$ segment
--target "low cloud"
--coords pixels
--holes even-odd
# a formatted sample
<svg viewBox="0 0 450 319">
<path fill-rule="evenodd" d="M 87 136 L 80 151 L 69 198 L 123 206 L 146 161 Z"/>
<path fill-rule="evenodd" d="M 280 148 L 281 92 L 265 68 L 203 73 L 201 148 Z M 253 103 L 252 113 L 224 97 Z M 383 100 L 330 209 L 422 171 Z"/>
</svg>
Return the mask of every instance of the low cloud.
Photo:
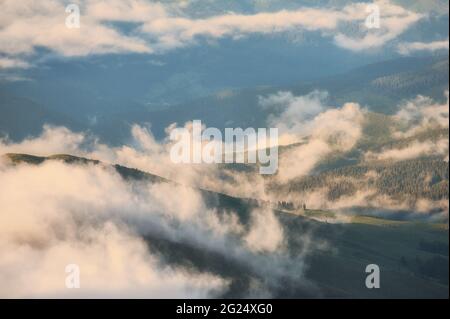
<svg viewBox="0 0 450 319">
<path fill-rule="evenodd" d="M 376 153 L 368 152 L 365 157 L 366 161 L 375 160 L 393 160 L 398 161 L 416 158 L 424 156 L 438 156 L 446 158 L 448 162 L 449 143 L 448 139 L 441 139 L 435 142 L 431 141 L 422 142 L 416 141 L 404 147 L 400 148 L 389 149 L 385 149 L 380 152 Z"/>
<path fill-rule="evenodd" d="M 254 210 L 251 217 L 253 226 L 244 239 L 250 250 L 257 252 L 274 252 L 278 249 L 280 249 L 284 239 L 282 227 L 271 209 L 266 208 L 262 210 Z"/>
<path fill-rule="evenodd" d="M 136 193 L 116 173 L 97 166 L 72 166 L 56 162 L 34 166 L 5 167 L 0 170 L 0 205 L 2 209 L 0 216 L 0 276 L 1 282 L 0 297 L 129 297 L 164 298 L 208 297 L 210 293 L 223 291 L 227 284 L 222 278 L 206 273 L 202 274 L 167 265 L 148 249 L 140 234 L 144 230 L 137 227 L 137 220 L 142 220 L 145 228 L 158 212 L 158 197 L 144 190 L 142 194 Z M 77 264 L 81 271 L 81 289 L 65 289 L 65 268 L 66 264 Z M 144 193 L 153 197 L 146 199 Z M 170 201 L 167 193 L 165 200 Z"/>
<path fill-rule="evenodd" d="M 448 40 L 444 40 L 429 42 L 428 43 L 422 42 L 418 42 L 402 43 L 397 46 L 397 50 L 400 54 L 405 55 L 409 55 L 415 52 L 419 51 L 429 52 L 433 52 L 441 50 L 449 50 L 449 40 L 447 39 Z"/>
<path fill-rule="evenodd" d="M 0 69 L 25 69 L 30 67 L 30 64 L 27 62 L 19 59 L 9 58 L 1 58 L 0 56 Z"/>
<path fill-rule="evenodd" d="M 66 153 L 69 154 L 79 154 L 83 144 L 88 138 L 84 133 L 75 133 L 64 127 L 56 127 L 45 125 L 40 136 L 36 137 L 29 137 L 18 143 L 10 142 L 6 137 L 0 137 L 0 154 L 11 153 L 29 153 L 29 154 L 46 156 L 54 154 Z"/>
<path fill-rule="evenodd" d="M 306 95 L 297 97 L 288 92 L 282 92 L 266 97 L 260 97 L 260 103 L 263 108 L 274 113 L 268 117 L 268 126 L 279 127 L 279 138 L 280 144 L 286 144 L 299 143 L 299 145 L 294 145 L 280 155 L 278 177 L 279 181 L 284 183 L 307 174 L 326 156 L 334 152 L 343 152 L 348 151 L 356 144 L 362 133 L 362 123 L 365 111 L 356 103 L 346 103 L 340 108 L 333 108 L 325 104 L 328 93 L 321 91 L 315 91 Z"/>
<path fill-rule="evenodd" d="M 309 209 L 313 209 L 330 211 L 335 213 L 352 211 L 359 209 L 365 214 L 370 214 L 382 210 L 386 211 L 385 217 L 389 218 L 389 212 L 393 215 L 399 212 L 407 212 L 406 218 L 410 217 L 414 218 L 416 214 L 420 214 L 422 218 L 427 218 L 442 222 L 448 220 L 449 208 L 449 203 L 447 199 L 437 200 L 433 200 L 425 198 L 415 198 L 404 196 L 400 198 L 391 196 L 380 192 L 377 188 L 372 187 L 362 180 L 354 180 L 357 190 L 348 195 L 343 195 L 338 198 L 329 198 L 330 187 L 325 187 L 299 192 L 291 191 L 280 196 L 283 200 L 287 200 L 299 206 L 305 203 Z M 339 216 L 338 222 L 351 222 L 348 218 L 339 219 L 343 216 Z M 326 219 L 333 222 L 333 218 L 321 217 L 321 220 Z M 336 179 L 335 183 L 339 183 L 338 179 Z"/>
<path fill-rule="evenodd" d="M 406 102 L 401 105 L 394 118 L 399 122 L 401 130 L 393 133 L 397 137 L 407 137 L 424 131 L 430 128 L 449 128 L 449 94 L 448 89 L 444 94 L 446 98 L 446 102 L 442 104 L 437 103 L 428 97 L 419 95 L 414 99 Z"/>
<path fill-rule="evenodd" d="M 397 162 L 431 156 L 448 162 L 449 141 L 443 129 L 448 129 L 448 95 L 446 91 L 447 103 L 438 103 L 427 97 L 421 96 L 401 104 L 397 113 L 391 117 L 392 123 L 391 130 L 387 132 L 391 137 L 390 143 L 360 153 L 360 149 L 355 147 L 360 142 L 364 145 L 371 136 L 363 136 L 367 112 L 355 103 L 346 103 L 340 108 L 331 108 L 326 105 L 326 92 L 314 92 L 298 98 L 287 92 L 280 92 L 268 97 L 260 98 L 260 103 L 265 109 L 274 112 L 269 117 L 269 125 L 280 126 L 280 141 L 288 140 L 291 145 L 280 153 L 279 172 L 270 182 L 268 197 L 275 201 L 289 201 L 299 207 L 306 202 L 309 208 L 333 210 L 355 206 L 394 209 L 401 209 L 418 212 L 443 211 L 448 217 L 448 207 L 440 200 L 433 200 L 413 195 L 398 196 L 383 193 L 376 186 L 379 177 L 376 171 L 369 171 L 367 176 L 360 177 L 342 176 L 332 176 L 323 181 L 311 180 L 305 189 L 301 181 L 312 173 L 316 167 L 328 158 L 342 154 L 343 158 L 359 159 L 361 164 L 377 161 Z M 344 155 L 350 151 L 354 151 L 353 155 Z M 300 183 L 297 189 L 296 182 Z"/>
<path fill-rule="evenodd" d="M 424 156 L 436 156 L 441 157 L 448 161 L 449 142 L 448 137 L 440 137 L 436 139 L 431 136 L 426 139 L 426 133 L 441 129 L 448 129 L 449 125 L 449 99 L 448 90 L 444 94 L 446 97 L 446 102 L 441 104 L 434 101 L 431 98 L 419 95 L 414 99 L 400 104 L 398 112 L 392 117 L 396 124 L 391 133 L 393 140 L 400 142 L 399 146 L 394 145 L 385 147 L 376 152 L 370 151 L 365 154 L 365 160 L 393 160 L 397 161 L 416 158 Z"/>
<path fill-rule="evenodd" d="M 305 264 L 304 256 L 315 246 L 312 242 L 291 256 L 285 249 L 284 244 L 287 240 L 283 228 L 278 219 L 270 209 L 256 209 L 250 213 L 249 222 L 243 223 L 234 211 L 220 212 L 214 207 L 207 207 L 201 192 L 190 187 L 177 184 L 135 182 L 125 181 L 111 166 L 67 164 L 57 161 L 49 161 L 39 165 L 21 164 L 14 167 L 5 162 L 0 165 L 0 207 L 0 279 L 3 283 L 0 289 L 0 297 L 97 297 L 190 298 L 219 296 L 227 292 L 232 279 L 221 274 L 170 263 L 156 250 L 147 246 L 146 240 L 157 239 L 222 256 L 240 267 L 244 267 L 259 284 L 259 291 L 242 291 L 245 296 L 276 295 L 282 278 L 290 277 L 301 290 Z M 65 289 L 65 268 L 67 264 L 78 264 L 81 272 L 81 289 Z"/>
</svg>

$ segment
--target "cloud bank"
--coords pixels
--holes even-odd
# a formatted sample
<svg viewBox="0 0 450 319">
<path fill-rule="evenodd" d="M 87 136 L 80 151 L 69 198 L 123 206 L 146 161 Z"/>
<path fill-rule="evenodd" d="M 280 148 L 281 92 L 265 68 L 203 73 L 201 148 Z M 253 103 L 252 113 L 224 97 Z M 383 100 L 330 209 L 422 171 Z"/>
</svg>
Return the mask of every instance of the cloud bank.
<svg viewBox="0 0 450 319">
<path fill-rule="evenodd" d="M 245 270 L 259 289 L 241 290 L 242 296 L 276 296 L 280 288 L 280 281 L 288 278 L 300 290 L 310 283 L 303 277 L 306 266 L 305 257 L 315 244 L 311 241 L 293 254 L 287 251 L 288 238 L 283 226 L 270 207 L 261 207 L 250 210 L 248 221 L 244 222 L 235 210 L 220 211 L 214 206 L 207 205 L 203 193 L 187 185 L 196 176 L 205 175 L 205 170 L 193 170 L 174 179 L 183 184 L 134 182 L 124 180 L 111 166 L 70 164 L 49 160 L 43 164 L 11 166 L 8 162 L 0 162 L 0 225 L 0 278 L 4 284 L 0 289 L 0 297 L 84 297 L 191 298 L 220 296 L 227 293 L 233 279 L 216 272 L 166 262 L 166 256 L 146 244 L 154 240 L 168 242 L 172 245 L 183 245 L 221 257 Z M 46 126 L 42 135 L 15 144 L 5 140 L 0 141 L 0 153 L 22 152 L 46 155 L 54 153 L 68 153 L 106 160 L 113 159 L 133 167 L 159 168 L 159 172 L 173 176 L 186 169 L 170 167 L 165 145 L 157 144 L 147 130 L 138 126 L 133 127 L 134 145 L 111 148 L 84 134 L 71 132 L 64 128 Z M 68 264 L 78 264 L 81 271 L 81 289 L 66 289 L 64 268 Z M 205 180 L 218 177 L 210 186 L 221 185 L 218 169 L 208 167 L 212 173 Z M 300 234 L 307 239 L 309 234 Z"/>
<path fill-rule="evenodd" d="M 201 18 L 193 18 L 183 12 L 184 6 L 180 3 L 163 4 L 159 2 L 140 0 L 82 0 L 76 1 L 80 8 L 80 28 L 67 28 L 64 21 L 68 15 L 65 11 L 65 1 L 51 0 L 40 3 L 30 0 L 20 1 L 2 0 L 0 16 L 0 55 L 4 55 L 1 67 L 26 67 L 28 58 L 42 48 L 66 57 L 83 56 L 94 54 L 129 53 L 148 54 L 161 52 L 194 44 L 201 39 L 239 38 L 254 34 L 264 35 L 295 31 L 317 32 L 323 37 L 332 39 L 340 47 L 355 51 L 378 48 L 397 37 L 424 16 L 384 0 L 376 1 L 380 9 L 381 27 L 376 29 L 368 29 L 365 25 L 367 4 L 361 3 L 348 4 L 342 8 L 327 7 L 321 8 L 302 7 L 294 10 L 284 10 L 273 12 L 260 12 L 252 14 L 231 13 Z M 131 32 L 126 32 L 116 23 L 128 23 L 131 27 Z M 357 26 L 358 32 L 346 32 L 348 23 Z M 23 62 L 11 63 L 13 58 Z"/>
<path fill-rule="evenodd" d="M 2 282 L 0 297 L 83 297 L 192 298 L 217 296 L 226 292 L 231 280 L 210 272 L 197 270 L 191 267 L 172 265 L 158 251 L 148 247 L 144 238 L 152 238 L 190 247 L 220 255 L 247 269 L 261 285 L 259 293 L 270 294 L 275 293 L 281 278 L 291 277 L 301 288 L 305 264 L 304 255 L 310 247 L 298 252 L 297 257 L 285 254 L 285 234 L 280 222 L 270 209 L 254 209 L 248 223 L 242 224 L 234 211 L 220 213 L 213 208 L 207 207 L 201 194 L 194 189 L 181 185 L 136 183 L 124 181 L 112 168 L 99 165 L 69 165 L 54 160 L 37 165 L 0 166 L 0 207 L 0 278 Z M 65 289 L 65 267 L 69 264 L 79 265 L 81 273 L 81 289 Z"/>
<path fill-rule="evenodd" d="M 448 40 L 435 41 L 426 43 L 424 42 L 420 42 L 402 43 L 398 45 L 397 49 L 400 54 L 405 55 L 409 55 L 413 53 L 418 51 L 433 52 L 441 50 L 449 50 L 449 40 L 447 39 Z"/>
</svg>

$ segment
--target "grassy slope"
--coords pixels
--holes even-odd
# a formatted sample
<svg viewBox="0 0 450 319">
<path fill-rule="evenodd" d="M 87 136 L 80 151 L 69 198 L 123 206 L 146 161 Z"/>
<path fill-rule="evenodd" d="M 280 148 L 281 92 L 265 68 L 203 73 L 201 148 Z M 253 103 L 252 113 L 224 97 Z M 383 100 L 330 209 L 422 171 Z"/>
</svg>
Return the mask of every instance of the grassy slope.
<svg viewBox="0 0 450 319">
<path fill-rule="evenodd" d="M 385 220 L 357 220 L 352 223 L 341 225 L 329 225 L 325 228 L 337 227 L 340 231 L 330 230 L 323 234 L 335 251 L 334 253 L 319 253 L 312 258 L 309 276 L 325 286 L 326 296 L 331 297 L 376 298 L 448 298 L 448 230 L 423 224 L 406 223 L 393 225 Z M 369 290 L 365 287 L 364 282 L 366 275 L 364 271 L 366 266 L 373 263 L 379 265 L 381 272 L 381 288 Z M 446 253 L 427 251 L 420 245 L 424 243 L 437 243 L 446 248 Z"/>
</svg>

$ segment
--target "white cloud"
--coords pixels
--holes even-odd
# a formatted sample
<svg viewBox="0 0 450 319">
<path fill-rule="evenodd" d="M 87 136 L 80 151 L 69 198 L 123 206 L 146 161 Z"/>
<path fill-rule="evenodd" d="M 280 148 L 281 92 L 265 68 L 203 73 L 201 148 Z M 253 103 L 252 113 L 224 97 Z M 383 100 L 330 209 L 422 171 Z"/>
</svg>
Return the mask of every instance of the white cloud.
<svg viewBox="0 0 450 319">
<path fill-rule="evenodd" d="M 304 284 L 304 251 L 298 251 L 299 256 L 287 256 L 283 244 L 286 240 L 283 228 L 275 215 L 270 210 L 258 209 L 251 213 L 252 218 L 245 223 L 237 217 L 237 212 L 231 211 L 220 213 L 206 205 L 200 192 L 188 186 L 164 183 L 148 184 L 144 182 L 133 183 L 123 180 L 110 166 L 66 164 L 58 161 L 49 161 L 39 165 L 25 165 L 11 166 L 0 161 L 0 270 L 0 297 L 170 297 L 189 298 L 213 296 L 228 289 L 228 281 L 217 275 L 169 265 L 145 245 L 142 236 L 150 236 L 222 255 L 249 270 L 254 278 L 265 278 L 259 293 L 271 294 L 278 287 L 280 278 L 298 280 L 299 287 Z M 67 152 L 106 161 L 116 160 L 120 163 L 135 163 L 138 168 L 158 167 L 165 172 L 191 172 L 177 177 L 185 184 L 194 179 L 193 175 L 221 183 L 216 170 L 209 166 L 212 175 L 205 174 L 205 170 L 193 170 L 183 167 L 173 168 L 165 152 L 165 144 L 158 145 L 147 130 L 134 126 L 135 148 L 128 146 L 110 148 L 83 134 L 71 132 L 64 128 L 46 127 L 42 135 L 16 144 L 0 140 L 0 152 L 35 152 L 42 155 Z M 81 289 L 68 291 L 64 286 L 64 266 L 73 262 L 81 267 Z M 307 251 L 313 247 L 312 242 L 304 247 Z"/>
<path fill-rule="evenodd" d="M 325 104 L 328 93 L 321 91 L 314 91 L 304 96 L 294 96 L 289 92 L 282 92 L 266 97 L 260 97 L 260 103 L 262 107 L 274 111 L 268 118 L 268 126 L 279 128 L 279 144 L 287 144 L 300 143 L 283 152 L 280 157 L 277 178 L 283 183 L 307 174 L 326 156 L 336 151 L 341 152 L 350 150 L 362 135 L 362 123 L 364 112 L 357 103 L 346 103 L 340 108 L 333 108 Z"/>
<path fill-rule="evenodd" d="M 423 15 L 408 10 L 400 6 L 396 5 L 384 0 L 373 2 L 379 7 L 380 17 L 380 28 L 372 28 L 362 27 L 356 35 L 350 35 L 340 32 L 333 38 L 338 46 L 354 51 L 359 51 L 373 49 L 377 49 L 396 38 L 404 32 L 411 26 L 423 18 Z M 349 17 L 349 22 L 357 18 L 365 20 L 368 14 L 365 11 L 367 4 L 360 3 L 348 7 L 346 11 Z"/>
<path fill-rule="evenodd" d="M 374 2 L 380 9 L 381 29 L 369 29 L 365 27 L 365 21 L 368 15 L 366 11 L 367 4 L 363 3 L 350 4 L 340 9 L 332 8 L 302 8 L 291 11 L 286 10 L 268 13 L 258 13 L 250 15 L 234 14 L 229 14 L 200 19 L 179 18 L 179 17 L 160 19 L 146 22 L 141 29 L 159 40 L 158 46 L 165 48 L 179 47 L 190 43 L 200 36 L 213 38 L 232 37 L 239 37 L 254 33 L 264 34 L 285 32 L 295 30 L 320 31 L 324 37 L 333 36 L 337 45 L 349 50 L 358 51 L 380 47 L 386 43 L 396 38 L 412 25 L 421 19 L 421 15 L 384 0 Z M 347 34 L 341 30 L 341 24 L 356 23 L 362 34 Z"/>
<path fill-rule="evenodd" d="M 266 208 L 252 211 L 253 226 L 244 239 L 247 245 L 252 251 L 259 252 L 274 252 L 282 247 L 284 236 L 282 227 L 271 209 Z"/>
<path fill-rule="evenodd" d="M 261 107 L 271 112 L 267 120 L 270 127 L 276 127 L 279 129 L 280 141 L 281 144 L 288 144 L 298 142 L 299 135 L 304 135 L 308 133 L 309 126 L 308 122 L 329 107 L 323 104 L 328 96 L 327 92 L 321 91 L 314 91 L 304 96 L 295 96 L 290 92 L 279 92 L 266 97 L 259 97 L 259 103 Z"/>
<path fill-rule="evenodd" d="M 198 19 L 192 18 L 183 13 L 183 6 L 178 6 L 142 0 L 78 0 L 81 12 L 80 28 L 69 29 L 65 25 L 66 15 L 64 1 L 50 0 L 40 3 L 30 0 L 19 1 L 9 0 L 2 0 L 0 16 L 0 53 L 10 56 L 27 56 L 35 53 L 37 48 L 45 48 L 64 56 L 83 56 L 93 54 L 122 53 L 126 52 L 145 53 L 159 52 L 192 44 L 199 38 L 219 39 L 225 37 L 237 38 L 253 34 L 271 34 L 298 30 L 309 31 L 318 31 L 325 38 L 334 37 L 337 45 L 352 50 L 359 50 L 379 47 L 397 37 L 411 25 L 419 20 L 422 16 L 386 1 L 377 1 L 381 12 L 382 27 L 378 30 L 369 30 L 364 28 L 364 21 L 367 15 L 366 4 L 358 3 L 346 5 L 342 8 L 310 8 L 304 7 L 294 10 L 283 10 L 276 12 L 264 12 L 246 15 L 231 13 Z M 362 34 L 346 34 L 340 26 L 347 23 L 356 23 L 362 31 Z M 132 23 L 131 32 L 125 33 L 114 22 L 125 22 Z"/>
<path fill-rule="evenodd" d="M 2 9 L 0 13 L 0 52 L 10 55 L 31 55 L 37 47 L 43 47 L 65 56 L 82 56 L 92 54 L 117 53 L 126 52 L 150 53 L 152 51 L 143 40 L 137 37 L 124 35 L 112 27 L 102 24 L 95 15 L 91 16 L 81 13 L 81 27 L 70 29 L 65 26 L 66 13 L 63 1 L 52 0 L 41 2 L 27 0 L 19 2 L 12 0 L 3 0 L 1 5 Z M 90 4 L 83 2 L 79 5 L 84 9 L 83 5 Z M 119 3 L 115 2 L 110 9 Z"/>
<path fill-rule="evenodd" d="M 25 68 L 29 68 L 30 66 L 31 65 L 27 62 L 19 59 L 9 58 L 1 58 L 0 56 L 0 69 L 20 68 L 22 69 Z"/>
<path fill-rule="evenodd" d="M 428 97 L 419 95 L 414 99 L 403 103 L 394 117 L 400 125 L 401 130 L 394 132 L 394 136 L 399 137 L 407 137 L 424 131 L 430 128 L 434 128 L 438 127 L 443 128 L 448 128 L 449 124 L 449 94 L 447 90 L 445 93 L 446 98 L 446 102 L 442 104 L 437 103 Z"/>
<path fill-rule="evenodd" d="M 159 2 L 154 2 L 142 0 L 87 0 L 84 5 L 87 11 L 86 15 L 100 21 L 112 21 L 135 22 L 144 22 L 161 18 L 166 18 L 168 14 L 164 5 Z"/>
<path fill-rule="evenodd" d="M 186 298 L 207 297 L 214 291 L 222 291 L 228 283 L 219 277 L 206 273 L 196 273 L 166 265 L 148 249 L 140 234 L 145 231 L 150 232 L 152 221 L 157 221 L 159 203 L 168 198 L 166 193 L 162 196 L 145 189 L 140 193 L 136 192 L 115 173 L 99 166 L 71 166 L 56 162 L 36 166 L 4 167 L 0 172 L 0 205 L 2 209 L 0 215 L 0 297 L 99 297 Z M 77 264 L 80 268 L 81 288 L 70 290 L 65 288 L 66 264 Z M 163 228 L 163 224 L 153 224 Z M 190 200 L 189 194 L 184 200 Z"/>
<path fill-rule="evenodd" d="M 332 30 L 336 28 L 340 13 L 336 11 L 306 8 L 298 11 L 282 11 L 271 13 L 259 13 L 252 15 L 229 14 L 202 19 L 193 19 L 177 17 L 170 17 L 147 22 L 143 25 L 142 30 L 147 33 L 157 38 L 157 46 L 163 49 L 168 49 L 183 46 L 192 43 L 196 38 L 201 36 L 210 38 L 237 37 L 254 33 L 258 33 L 265 34 L 283 32 L 296 28 L 300 28 L 311 31 L 318 30 Z"/>
<path fill-rule="evenodd" d="M 414 52 L 419 51 L 425 51 L 432 52 L 440 50 L 449 50 L 449 40 L 447 39 L 448 40 L 435 41 L 426 43 L 424 42 L 418 42 L 402 43 L 397 46 L 397 49 L 400 54 L 404 55 L 408 55 Z"/>
<path fill-rule="evenodd" d="M 446 102 L 441 104 L 434 101 L 431 98 L 419 95 L 414 99 L 405 102 L 401 104 L 397 113 L 393 117 L 397 126 L 391 132 L 394 139 L 414 138 L 403 146 L 395 148 L 385 148 L 377 152 L 368 152 L 364 155 L 366 160 L 402 160 L 411 159 L 423 156 L 439 156 L 448 160 L 449 143 L 448 138 L 441 138 L 437 140 L 430 139 L 424 140 L 415 139 L 418 134 L 422 134 L 435 129 L 449 128 L 449 99 L 448 90 L 445 93 L 446 98 Z"/>
<path fill-rule="evenodd" d="M 396 149 L 386 149 L 380 152 L 375 154 L 370 151 L 366 156 L 366 160 L 371 160 L 375 159 L 380 160 L 396 160 L 396 161 L 409 159 L 416 158 L 422 156 L 447 156 L 449 149 L 449 143 L 448 139 L 441 139 L 436 142 L 428 141 L 424 142 L 420 142 L 416 141 L 405 147 Z"/>
<path fill-rule="evenodd" d="M 83 133 L 75 133 L 64 127 L 54 127 L 45 125 L 42 133 L 40 136 L 27 138 L 18 143 L 10 143 L 8 140 L 0 138 L 0 154 L 11 153 L 30 153 L 30 154 L 46 156 L 60 153 L 73 154 L 78 153 L 82 144 L 87 138 Z"/>
<path fill-rule="evenodd" d="M 440 210 L 441 214 L 432 214 L 429 216 L 431 219 L 435 218 L 440 221 L 448 219 L 449 203 L 447 199 L 437 200 L 431 200 L 423 198 L 412 199 L 407 197 L 405 198 L 394 198 L 386 194 L 380 194 L 378 190 L 364 185 L 359 188 L 356 192 L 350 195 L 342 196 L 337 199 L 331 200 L 328 197 L 328 188 L 316 189 L 310 192 L 294 193 L 289 195 L 293 202 L 300 203 L 307 203 L 308 207 L 313 207 L 317 209 L 331 210 L 335 212 L 341 210 L 345 211 L 357 207 L 361 207 L 372 208 L 371 213 L 376 212 L 377 209 L 391 211 L 400 210 L 428 214 L 433 210 Z"/>
</svg>

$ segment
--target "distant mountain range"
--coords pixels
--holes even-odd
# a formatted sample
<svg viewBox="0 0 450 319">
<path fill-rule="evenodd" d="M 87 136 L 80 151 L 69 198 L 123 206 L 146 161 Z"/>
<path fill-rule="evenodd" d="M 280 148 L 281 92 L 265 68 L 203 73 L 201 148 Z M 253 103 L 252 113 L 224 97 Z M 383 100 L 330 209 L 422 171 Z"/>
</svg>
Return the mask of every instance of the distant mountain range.
<svg viewBox="0 0 450 319">
<path fill-rule="evenodd" d="M 0 90 L 0 136 L 7 136 L 14 140 L 21 140 L 29 136 L 35 136 L 41 133 L 44 124 L 62 125 L 75 130 L 79 130 L 83 128 L 83 126 L 69 116 L 50 109 L 29 99 L 9 93 L 4 90 Z"/>
<path fill-rule="evenodd" d="M 447 55 L 442 57 L 418 57 L 404 58 L 368 65 L 340 75 L 330 76 L 317 80 L 299 83 L 295 85 L 250 87 L 246 89 L 238 89 L 218 90 L 215 94 L 173 105 L 155 105 L 148 107 L 137 101 L 115 99 L 110 102 L 99 100 L 93 95 L 87 95 L 88 87 L 71 88 L 64 100 L 64 89 L 55 87 L 51 92 L 47 90 L 47 95 L 38 103 L 23 93 L 30 90 L 16 90 L 10 85 L 0 87 L 0 133 L 9 135 L 14 141 L 29 135 L 35 135 L 44 124 L 63 125 L 75 130 L 88 130 L 99 136 L 103 141 L 116 144 L 123 143 L 129 136 L 131 124 L 148 124 L 157 138 L 164 137 L 164 128 L 175 122 L 180 125 L 197 118 L 207 125 L 221 129 L 228 126 L 239 127 L 265 127 L 268 111 L 262 109 L 258 103 L 259 97 L 282 91 L 289 91 L 296 95 L 303 95 L 315 90 L 323 90 L 329 93 L 328 105 L 338 106 L 346 102 L 357 102 L 373 111 L 390 114 L 395 111 L 398 103 L 405 99 L 412 98 L 419 94 L 429 96 L 437 100 L 444 100 L 443 92 L 448 88 L 449 64 Z M 55 110 L 53 98 L 61 94 L 60 107 Z M 40 83 L 34 83 L 35 91 Z"/>
<path fill-rule="evenodd" d="M 444 92 L 448 88 L 449 62 L 447 57 L 403 58 L 367 66 L 347 73 L 310 82 L 304 82 L 293 86 L 273 87 L 262 87 L 228 91 L 167 108 L 162 110 L 152 111 L 139 110 L 107 115 L 98 125 L 95 129 L 101 136 L 108 137 L 114 141 L 124 139 L 129 133 L 129 127 L 131 123 L 150 124 L 153 133 L 158 137 L 162 137 L 167 126 L 175 122 L 181 125 L 194 119 L 199 119 L 207 125 L 223 129 L 227 127 L 267 127 L 266 120 L 269 112 L 263 109 L 258 102 L 260 96 L 265 96 L 281 91 L 288 91 L 298 96 L 307 94 L 314 90 L 323 90 L 329 93 L 328 105 L 339 106 L 347 102 L 357 102 L 375 112 L 390 114 L 396 111 L 398 105 L 402 100 L 416 97 L 419 94 L 429 96 L 439 101 L 444 100 Z"/>
</svg>

